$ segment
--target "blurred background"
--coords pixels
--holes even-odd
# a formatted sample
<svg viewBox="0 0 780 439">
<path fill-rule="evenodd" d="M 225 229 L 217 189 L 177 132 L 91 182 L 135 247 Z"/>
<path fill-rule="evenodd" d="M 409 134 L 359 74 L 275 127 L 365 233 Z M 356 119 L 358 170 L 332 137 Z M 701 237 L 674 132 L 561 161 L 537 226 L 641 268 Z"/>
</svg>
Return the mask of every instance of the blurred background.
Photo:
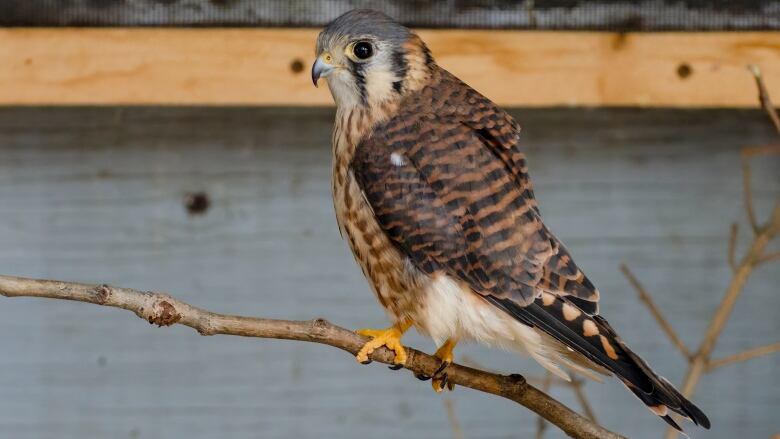
<svg viewBox="0 0 780 439">
<path fill-rule="evenodd" d="M 759 102 L 757 85 L 746 64 L 760 66 L 768 94 L 780 102 L 780 2 L 740 1 L 396 1 L 103 0 L 0 0 L 0 179 L 0 274 L 99 283 L 167 292 L 191 304 L 217 312 L 286 319 L 324 318 L 348 328 L 385 326 L 387 320 L 337 230 L 330 195 L 330 134 L 334 113 L 326 87 L 312 88 L 309 72 L 317 28 L 356 6 L 377 8 L 420 30 L 440 64 L 507 108 L 523 126 L 522 143 L 529 160 L 542 214 L 603 294 L 602 312 L 628 343 L 664 376 L 679 386 L 689 365 L 649 312 L 618 265 L 627 264 L 690 351 L 695 352 L 734 275 L 728 262 L 731 223 L 737 222 L 736 263 L 754 240 L 744 207 L 743 163 L 749 164 L 753 203 L 759 223 L 767 219 L 780 196 L 780 136 Z M 462 388 L 440 395 L 405 371 L 391 372 L 381 365 L 360 366 L 342 351 L 320 345 L 222 336 L 204 337 L 185 327 L 153 328 L 126 311 L 60 301 L 21 298 L 0 300 L 0 438 L 541 438 L 536 416 L 510 401 Z M 773 353 L 720 367 L 703 376 L 692 397 L 714 422 L 711 432 L 685 426 L 694 438 L 769 438 L 780 433 L 780 354 Z M 755 267 L 711 356 L 715 360 L 767 344 L 778 349 L 780 264 L 775 260 Z M 587 410 L 572 387 L 553 382 L 549 392 L 579 412 L 591 411 L 601 425 L 632 438 L 663 438 L 666 427 L 616 381 L 583 384 Z M 466 345 L 455 352 L 461 362 L 501 373 L 520 373 L 545 386 L 545 372 L 532 361 L 495 350 Z M 412 333 L 406 344 L 432 353 L 433 343 Z M 564 437 L 554 426 L 546 427 L 543 437 Z M 773 241 L 766 254 L 780 249 Z"/>
</svg>

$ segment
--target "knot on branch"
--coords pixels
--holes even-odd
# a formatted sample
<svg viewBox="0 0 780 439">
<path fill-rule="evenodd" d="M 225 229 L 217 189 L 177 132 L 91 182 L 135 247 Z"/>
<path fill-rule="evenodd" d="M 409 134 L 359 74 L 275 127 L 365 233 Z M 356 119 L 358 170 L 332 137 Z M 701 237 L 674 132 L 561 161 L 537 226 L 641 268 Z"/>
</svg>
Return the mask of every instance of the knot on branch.
<svg viewBox="0 0 780 439">
<path fill-rule="evenodd" d="M 111 295 L 111 290 L 109 286 L 104 284 L 98 286 L 94 289 L 96 300 L 96 304 L 103 305 L 107 303 Z"/>
<path fill-rule="evenodd" d="M 523 375 L 517 374 L 511 374 L 505 377 L 503 388 L 502 390 L 504 394 L 518 395 L 524 392 L 528 384 L 526 379 Z"/>
<path fill-rule="evenodd" d="M 159 327 L 172 325 L 178 322 L 182 316 L 170 302 L 166 300 L 160 300 L 154 304 L 151 311 L 147 317 L 148 323 L 158 325 Z"/>
<path fill-rule="evenodd" d="M 311 328 L 312 335 L 318 337 L 322 337 L 327 331 L 331 325 L 328 321 L 322 318 L 317 318 L 312 321 Z"/>
</svg>

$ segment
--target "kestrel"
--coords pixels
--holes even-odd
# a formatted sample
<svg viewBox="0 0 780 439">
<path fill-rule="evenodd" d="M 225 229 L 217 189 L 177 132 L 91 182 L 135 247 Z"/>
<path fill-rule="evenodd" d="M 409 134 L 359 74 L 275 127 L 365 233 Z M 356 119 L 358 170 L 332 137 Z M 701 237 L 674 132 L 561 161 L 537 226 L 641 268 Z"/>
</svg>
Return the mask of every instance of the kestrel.
<svg viewBox="0 0 780 439">
<path fill-rule="evenodd" d="M 438 392 L 447 387 L 446 368 L 453 360 L 453 349 L 459 341 L 471 340 L 528 354 L 557 376 L 569 379 L 562 366 L 591 377 L 613 374 L 656 414 L 677 429 L 681 429 L 669 415 L 673 411 L 708 429 L 709 418 L 629 349 L 598 310 L 599 292 L 574 262 L 568 251 L 543 223 L 534 195 L 525 157 L 518 144 L 519 126 L 506 112 L 437 64 L 423 41 L 411 31 L 380 12 L 354 9 L 333 21 L 318 35 L 312 81 L 325 77 L 337 107 L 333 137 L 332 189 L 338 225 L 377 297 L 394 323 L 388 330 L 361 329 L 359 333 L 372 338 L 357 355 L 358 361 L 368 362 L 372 351 L 384 345 L 394 352 L 396 365 L 403 366 L 407 355 L 399 339 L 412 326 L 435 341 L 442 366 L 431 381 Z"/>
</svg>

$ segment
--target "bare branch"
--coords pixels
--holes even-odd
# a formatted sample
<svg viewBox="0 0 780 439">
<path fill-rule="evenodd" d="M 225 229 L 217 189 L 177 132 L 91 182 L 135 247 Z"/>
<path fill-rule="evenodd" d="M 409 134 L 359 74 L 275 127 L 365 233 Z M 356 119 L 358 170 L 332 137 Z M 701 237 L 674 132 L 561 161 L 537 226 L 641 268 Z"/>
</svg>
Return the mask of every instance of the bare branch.
<svg viewBox="0 0 780 439">
<path fill-rule="evenodd" d="M 195 329 L 202 335 L 214 335 L 218 334 L 303 341 L 325 344 L 341 349 L 355 355 L 368 339 L 351 331 L 334 325 L 323 319 L 299 321 L 267 319 L 220 314 L 200 309 L 162 293 L 145 292 L 124 288 L 46 280 L 37 280 L 6 276 L 0 276 L 0 295 L 11 297 L 33 297 L 72 300 L 125 309 L 134 313 L 148 322 L 162 326 L 181 324 Z M 597 425 L 526 382 L 521 375 L 497 375 L 453 363 L 447 370 L 449 382 L 506 398 L 526 407 L 548 420 L 572 437 L 593 439 L 602 438 L 616 439 L 622 437 Z M 440 365 L 440 361 L 434 357 L 413 349 L 409 349 L 405 368 L 417 374 L 432 376 Z M 372 360 L 392 365 L 394 353 L 382 347 L 373 353 Z"/>
<path fill-rule="evenodd" d="M 697 354 L 705 358 L 709 356 L 731 312 L 736 301 L 739 296 L 748 277 L 755 267 L 766 246 L 780 231 L 780 202 L 775 207 L 769 220 L 765 226 L 759 228 L 759 233 L 755 238 L 743 260 L 738 267 L 725 295 L 720 304 L 710 324 Z"/>
<path fill-rule="evenodd" d="M 754 269 L 766 246 L 780 231 L 780 202 L 774 208 L 771 216 L 766 225 L 758 227 L 759 231 L 733 277 L 725 295 L 710 324 L 699 351 L 705 355 L 709 355 L 735 304 L 749 275 Z"/>
<path fill-rule="evenodd" d="M 751 170 L 747 160 L 743 159 L 742 163 L 743 177 L 743 198 L 745 211 L 754 234 L 759 234 L 759 227 L 754 210 L 752 198 L 751 181 Z"/>
<path fill-rule="evenodd" d="M 536 439 L 543 439 L 548 424 L 542 416 L 537 417 L 537 424 Z M 541 387 L 543 392 L 547 393 L 551 386 L 553 377 L 551 371 L 546 371 Z"/>
<path fill-rule="evenodd" d="M 780 342 L 771 344 L 751 349 L 716 360 L 710 361 L 707 366 L 707 370 L 708 372 L 721 367 L 735 363 L 742 362 L 761 356 L 766 355 L 780 351 Z"/>
<path fill-rule="evenodd" d="M 709 360 L 712 351 L 731 313 L 736 302 L 743 290 L 744 285 L 760 259 L 766 246 L 780 231 L 780 201 L 775 206 L 766 224 L 757 228 L 758 232 L 755 236 L 746 254 L 738 265 L 724 296 L 711 321 L 700 345 L 696 353 L 691 359 L 689 367 L 681 387 L 681 393 L 687 398 L 691 398 L 702 375 L 713 368 L 712 364 Z M 667 439 L 678 437 L 674 429 L 669 428 L 666 435 Z"/>
<path fill-rule="evenodd" d="M 744 158 L 759 156 L 780 155 L 780 144 L 771 144 L 769 145 L 756 146 L 748 147 L 741 148 L 740 155 Z"/>
<path fill-rule="evenodd" d="M 444 398 L 443 401 L 447 415 L 448 419 L 450 423 L 453 434 L 453 439 L 465 439 L 465 435 L 463 431 L 457 416 L 452 399 L 448 398 Z"/>
<path fill-rule="evenodd" d="M 733 273 L 737 268 L 736 257 L 736 243 L 738 235 L 738 223 L 732 223 L 730 229 L 729 239 L 728 244 L 728 263 Z"/>
<path fill-rule="evenodd" d="M 620 264 L 620 270 L 636 290 L 640 299 L 646 306 L 664 332 L 686 359 L 691 357 L 689 350 L 678 336 L 671 325 L 662 314 L 660 310 L 654 302 L 652 298 L 642 285 L 625 264 Z"/>
<path fill-rule="evenodd" d="M 748 70 L 752 73 L 756 81 L 759 95 L 758 97 L 762 107 L 766 112 L 777 130 L 780 134 L 780 118 L 772 103 L 767 89 L 764 83 L 761 72 L 758 66 L 752 64 L 747 66 Z"/>
<path fill-rule="evenodd" d="M 592 421 L 596 423 L 598 422 L 596 417 L 595 412 L 589 402 L 584 392 L 583 387 L 585 383 L 582 379 L 577 378 L 572 380 L 571 384 L 576 397 L 581 406 L 586 417 L 587 417 Z"/>
<path fill-rule="evenodd" d="M 757 258 L 755 262 L 756 266 L 771 262 L 780 259 L 780 252 L 776 252 L 764 255 L 763 255 Z"/>
</svg>

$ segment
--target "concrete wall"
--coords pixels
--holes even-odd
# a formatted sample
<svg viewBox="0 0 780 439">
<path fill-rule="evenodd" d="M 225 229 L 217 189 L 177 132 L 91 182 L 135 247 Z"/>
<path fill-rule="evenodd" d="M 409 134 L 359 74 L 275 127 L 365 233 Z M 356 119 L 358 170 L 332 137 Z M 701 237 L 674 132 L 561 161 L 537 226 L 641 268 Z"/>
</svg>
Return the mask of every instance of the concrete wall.
<svg viewBox="0 0 780 439">
<path fill-rule="evenodd" d="M 329 192 L 331 110 L 142 108 L 21 109 L 0 109 L 0 274 L 84 281 L 167 291 L 195 305 L 226 313 L 302 319 L 321 316 L 348 327 L 383 326 L 387 322 L 336 229 Z M 453 438 L 442 399 L 451 399 L 467 438 L 533 438 L 537 422 L 526 410 L 504 400 L 463 389 L 441 397 L 405 372 L 391 372 L 381 365 L 359 366 L 352 358 L 331 348 L 292 342 L 199 336 L 188 328 L 153 328 L 126 312 L 83 304 L 29 299 L 0 299 L 0 438 Z M 603 293 L 602 312 L 640 354 L 672 381 L 680 383 L 685 365 L 616 268 L 621 261 L 629 264 L 691 347 L 698 342 L 731 276 L 725 261 L 729 222 L 740 220 L 742 249 L 748 238 L 742 207 L 739 147 L 764 144 L 776 139 L 762 112 L 755 111 L 573 110 L 517 110 L 543 215 Z M 780 356 L 774 355 L 722 369 L 703 379 L 695 399 L 714 421 L 711 434 L 689 429 L 695 438 L 765 437 L 780 431 Z M 777 264 L 760 269 L 751 279 L 715 351 L 719 357 L 779 339 L 780 268 Z M 586 388 L 602 424 L 631 437 L 659 438 L 665 427 L 620 385 L 611 380 L 604 384 L 589 383 Z M 762 219 L 780 194 L 780 157 L 754 160 L 755 202 Z M 456 352 L 491 369 L 540 377 L 543 371 L 531 361 L 471 345 Z M 202 214 L 189 214 L 184 205 L 188 194 L 203 191 L 211 203 Z M 408 344 L 430 351 L 433 343 L 413 334 Z M 552 394 L 577 408 L 576 402 L 567 390 L 555 389 Z M 562 437 L 550 429 L 547 437 Z"/>
</svg>

